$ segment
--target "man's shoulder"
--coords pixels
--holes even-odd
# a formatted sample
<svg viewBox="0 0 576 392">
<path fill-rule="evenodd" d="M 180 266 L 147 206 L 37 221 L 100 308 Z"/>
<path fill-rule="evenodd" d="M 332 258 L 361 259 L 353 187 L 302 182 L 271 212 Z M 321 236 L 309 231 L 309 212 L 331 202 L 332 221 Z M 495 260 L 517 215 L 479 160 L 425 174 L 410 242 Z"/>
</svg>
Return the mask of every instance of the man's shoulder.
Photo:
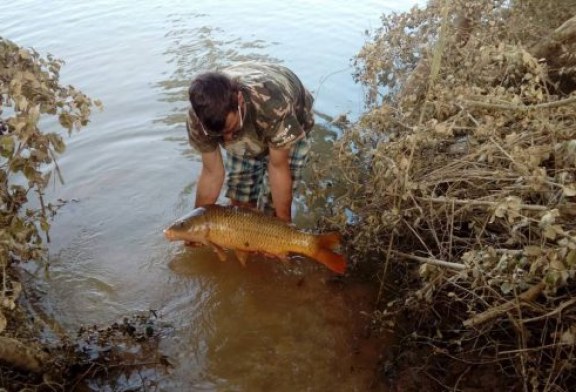
<svg viewBox="0 0 576 392">
<path fill-rule="evenodd" d="M 228 66 L 221 69 L 224 73 L 241 76 L 264 77 L 275 75 L 286 77 L 294 75 L 294 73 L 287 67 L 277 63 L 260 61 L 243 61 Z"/>
<path fill-rule="evenodd" d="M 230 76 L 236 78 L 242 84 L 247 100 L 253 109 L 255 125 L 260 129 L 264 140 L 274 146 L 284 145 L 301 136 L 302 130 L 296 116 L 298 108 L 303 105 L 302 98 L 307 93 L 298 77 L 288 68 L 278 64 L 263 62 L 245 62 L 229 67 L 224 71 Z"/>
<path fill-rule="evenodd" d="M 282 65 L 268 62 L 253 61 L 249 61 L 235 64 L 221 70 L 227 75 L 241 82 L 244 86 L 262 89 L 263 88 L 273 90 L 282 90 L 289 92 L 301 86 L 301 82 L 295 73 L 288 68 Z"/>
</svg>

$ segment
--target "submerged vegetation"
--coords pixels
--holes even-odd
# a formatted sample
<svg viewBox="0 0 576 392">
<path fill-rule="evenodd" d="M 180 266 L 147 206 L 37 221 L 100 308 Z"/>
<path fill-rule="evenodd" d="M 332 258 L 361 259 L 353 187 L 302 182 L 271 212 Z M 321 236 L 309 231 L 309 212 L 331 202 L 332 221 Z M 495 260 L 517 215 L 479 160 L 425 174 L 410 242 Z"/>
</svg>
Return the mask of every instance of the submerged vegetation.
<svg viewBox="0 0 576 392">
<path fill-rule="evenodd" d="M 570 391 L 575 380 L 576 304 L 576 97 L 576 7 L 575 1 L 438 0 L 405 13 L 382 16 L 382 26 L 367 42 L 356 58 L 357 80 L 366 87 L 368 110 L 358 123 L 346 129 L 334 149 L 333 165 L 325 171 L 318 167 L 320 192 L 333 201 L 334 211 L 327 223 L 347 233 L 349 249 L 358 272 L 374 267 L 384 289 L 389 289 L 390 275 L 395 277 L 394 293 L 381 298 L 381 307 L 374 315 L 374 328 L 404 328 L 398 355 L 382 368 L 383 377 L 400 381 L 417 368 L 422 382 L 410 381 L 415 390 L 457 390 L 464 385 L 485 390 Z M 472 385 L 486 374 L 502 377 L 484 377 L 484 385 Z M 341 176 L 333 178 L 336 165 Z"/>
</svg>

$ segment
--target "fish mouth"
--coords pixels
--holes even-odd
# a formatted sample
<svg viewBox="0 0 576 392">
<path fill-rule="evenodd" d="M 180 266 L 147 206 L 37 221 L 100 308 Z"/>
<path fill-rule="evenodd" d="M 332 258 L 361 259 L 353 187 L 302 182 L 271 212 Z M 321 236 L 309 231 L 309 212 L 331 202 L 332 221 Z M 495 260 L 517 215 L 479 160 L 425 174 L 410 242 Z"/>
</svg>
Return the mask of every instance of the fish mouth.
<svg viewBox="0 0 576 392">
<path fill-rule="evenodd" d="M 163 233 L 165 237 L 165 238 L 171 241 L 177 240 L 177 238 L 176 234 L 173 230 L 169 229 L 165 229 L 164 228 Z"/>
<path fill-rule="evenodd" d="M 163 233 L 166 239 L 170 241 L 178 241 L 197 242 L 201 242 L 201 239 L 195 237 L 191 235 L 187 232 L 184 232 L 180 230 L 176 230 L 169 228 L 163 230 Z"/>
</svg>

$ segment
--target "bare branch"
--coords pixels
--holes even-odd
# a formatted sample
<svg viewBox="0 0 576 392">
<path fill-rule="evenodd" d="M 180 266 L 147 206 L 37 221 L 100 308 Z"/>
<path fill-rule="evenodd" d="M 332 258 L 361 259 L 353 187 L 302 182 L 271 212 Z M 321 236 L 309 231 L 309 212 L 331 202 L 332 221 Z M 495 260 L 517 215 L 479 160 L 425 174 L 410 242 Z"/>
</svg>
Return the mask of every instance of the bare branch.
<svg viewBox="0 0 576 392">
<path fill-rule="evenodd" d="M 517 306 L 517 300 L 520 302 L 532 302 L 540 295 L 546 286 L 545 282 L 540 282 L 523 293 L 518 296 L 518 298 L 492 308 L 464 321 L 463 324 L 466 327 L 474 327 L 498 317 L 507 312 L 513 309 Z"/>
<path fill-rule="evenodd" d="M 444 267 L 455 270 L 462 270 L 467 269 L 465 265 L 432 258 L 428 258 L 412 255 L 397 251 L 391 251 L 397 255 L 405 258 L 423 263 L 426 263 L 439 266 Z"/>
</svg>

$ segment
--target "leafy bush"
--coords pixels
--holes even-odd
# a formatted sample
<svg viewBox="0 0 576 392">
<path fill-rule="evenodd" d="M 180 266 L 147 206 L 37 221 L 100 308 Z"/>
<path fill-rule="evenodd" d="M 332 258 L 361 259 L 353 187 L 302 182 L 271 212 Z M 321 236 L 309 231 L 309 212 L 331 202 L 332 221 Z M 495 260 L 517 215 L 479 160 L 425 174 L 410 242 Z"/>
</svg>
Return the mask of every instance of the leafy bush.
<svg viewBox="0 0 576 392">
<path fill-rule="evenodd" d="M 25 261 L 30 260 L 41 260 L 43 256 L 39 229 L 47 233 L 49 228 L 49 217 L 50 205 L 44 202 L 43 192 L 54 171 L 61 176 L 55 161 L 56 156 L 64 151 L 65 143 L 53 124 L 50 125 L 52 132 L 42 132 L 39 125 L 42 115 L 48 115 L 56 117 L 63 128 L 70 132 L 87 124 L 93 104 L 92 100 L 72 86 L 62 86 L 59 81 L 59 73 L 63 62 L 48 55 L 45 59 L 32 49 L 22 48 L 10 41 L 0 37 L 0 111 L 0 166 L 0 265 L 6 266 L 10 259 Z M 27 206 L 31 192 L 35 192 L 39 200 L 39 209 Z"/>
<path fill-rule="evenodd" d="M 12 262 L 41 261 L 46 256 L 41 233 L 48 235 L 50 215 L 55 211 L 54 205 L 44 201 L 44 191 L 54 171 L 62 180 L 55 158 L 65 150 L 65 143 L 58 131 L 64 129 L 69 133 L 87 124 L 93 105 L 98 104 L 72 86 L 62 86 L 59 81 L 59 72 L 63 62 L 48 55 L 45 59 L 32 49 L 23 48 L 0 36 L 0 279 L 3 283 L 0 287 L 0 334 L 5 330 L 7 322 L 1 308 L 13 310 L 21 288 L 19 284 L 11 281 L 8 267 Z M 52 130 L 48 132 L 40 130 L 40 121 L 47 119 L 42 128 Z M 57 118 L 60 125 L 55 121 L 49 122 L 49 118 Z"/>
</svg>

